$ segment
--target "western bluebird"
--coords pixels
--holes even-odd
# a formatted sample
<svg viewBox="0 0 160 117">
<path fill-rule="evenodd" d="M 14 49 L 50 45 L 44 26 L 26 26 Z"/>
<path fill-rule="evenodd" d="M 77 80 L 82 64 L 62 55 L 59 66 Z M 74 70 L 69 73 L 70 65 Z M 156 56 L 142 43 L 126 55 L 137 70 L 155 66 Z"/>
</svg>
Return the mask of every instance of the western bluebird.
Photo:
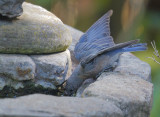
<svg viewBox="0 0 160 117">
<path fill-rule="evenodd" d="M 66 83 L 65 90 L 66 95 L 71 95 L 77 91 L 77 90 L 83 82 L 85 80 L 88 78 L 92 78 L 96 79 L 99 74 L 106 70 L 116 67 L 119 57 L 123 52 L 143 51 L 147 49 L 147 44 L 145 43 L 141 43 L 135 44 L 140 41 L 138 40 L 133 40 L 128 42 L 117 44 L 114 43 L 112 36 L 110 36 L 110 27 L 109 25 L 110 21 L 110 17 L 114 11 L 110 10 L 90 27 L 81 37 L 79 41 L 76 45 L 74 51 L 75 58 L 80 62 L 78 66 L 76 67 L 71 76 L 67 79 Z"/>
</svg>

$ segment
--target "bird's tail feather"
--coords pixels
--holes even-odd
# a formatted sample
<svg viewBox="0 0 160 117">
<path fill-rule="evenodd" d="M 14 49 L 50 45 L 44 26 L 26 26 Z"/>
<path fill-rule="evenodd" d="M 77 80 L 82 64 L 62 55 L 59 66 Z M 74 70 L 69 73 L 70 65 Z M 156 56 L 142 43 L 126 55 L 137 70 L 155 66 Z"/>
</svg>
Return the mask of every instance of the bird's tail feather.
<svg viewBox="0 0 160 117">
<path fill-rule="evenodd" d="M 129 52 L 142 51 L 147 50 L 147 44 L 145 43 L 138 43 L 140 44 L 136 44 L 122 48 L 122 52 Z"/>
</svg>

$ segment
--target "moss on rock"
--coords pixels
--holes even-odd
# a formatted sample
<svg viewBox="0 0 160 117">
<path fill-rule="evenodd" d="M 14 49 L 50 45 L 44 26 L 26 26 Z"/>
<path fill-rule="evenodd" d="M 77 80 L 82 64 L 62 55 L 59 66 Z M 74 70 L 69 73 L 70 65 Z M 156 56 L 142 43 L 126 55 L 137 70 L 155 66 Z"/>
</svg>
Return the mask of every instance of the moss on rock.
<svg viewBox="0 0 160 117">
<path fill-rule="evenodd" d="M 53 14 L 41 7 L 27 3 L 24 3 L 23 6 L 24 12 L 21 16 L 14 20 L 0 20 L 0 53 L 21 54 L 45 54 L 58 52 L 65 51 L 71 43 L 72 39 L 70 32 L 67 29 L 60 19 L 59 19 Z"/>
</svg>

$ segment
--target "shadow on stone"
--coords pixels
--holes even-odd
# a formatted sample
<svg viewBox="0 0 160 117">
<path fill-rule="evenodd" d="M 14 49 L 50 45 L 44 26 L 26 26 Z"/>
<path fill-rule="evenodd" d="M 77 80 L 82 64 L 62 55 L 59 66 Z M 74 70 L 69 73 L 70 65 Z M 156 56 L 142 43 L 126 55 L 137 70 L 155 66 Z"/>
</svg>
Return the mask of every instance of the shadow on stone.
<svg viewBox="0 0 160 117">
<path fill-rule="evenodd" d="M 42 94 L 53 95 L 57 96 L 61 94 L 60 93 L 58 89 L 56 90 L 51 89 L 53 88 L 45 88 L 41 86 L 39 86 L 35 87 L 33 82 L 29 81 L 25 81 L 24 86 L 24 88 L 14 89 L 13 87 L 5 86 L 3 89 L 2 91 L 1 89 L 0 98 L 15 98 L 20 96 L 24 96 L 26 95 L 38 93 Z"/>
</svg>

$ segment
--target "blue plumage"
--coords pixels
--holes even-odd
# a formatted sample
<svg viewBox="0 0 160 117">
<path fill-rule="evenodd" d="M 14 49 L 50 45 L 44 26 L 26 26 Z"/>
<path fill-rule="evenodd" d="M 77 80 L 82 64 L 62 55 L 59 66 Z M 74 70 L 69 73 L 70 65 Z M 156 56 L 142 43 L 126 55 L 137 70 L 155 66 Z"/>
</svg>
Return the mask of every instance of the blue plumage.
<svg viewBox="0 0 160 117">
<path fill-rule="evenodd" d="M 111 10 L 108 12 L 103 16 L 88 29 L 85 33 L 80 39 L 78 43 L 76 44 L 74 52 L 76 58 L 81 64 L 83 60 L 83 65 L 84 65 L 93 59 L 97 56 L 101 54 L 108 52 L 106 51 L 111 51 L 115 50 L 117 53 L 117 49 L 119 49 L 119 52 L 127 52 L 142 51 L 147 49 L 146 44 L 137 44 L 133 45 L 133 44 L 138 42 L 138 40 L 135 40 L 119 44 L 115 44 L 113 40 L 112 36 L 110 36 L 110 25 L 109 27 L 110 19 L 111 14 L 112 16 L 113 11 Z"/>
<path fill-rule="evenodd" d="M 84 80 L 88 78 L 92 78 L 96 79 L 98 74 L 102 73 L 104 70 L 113 68 L 117 62 L 119 58 L 120 55 L 124 52 L 128 52 L 143 51 L 147 49 L 147 44 L 143 43 L 136 44 L 140 41 L 138 40 L 134 40 L 123 43 L 117 44 L 115 44 L 111 35 L 110 34 L 110 25 L 109 27 L 110 17 L 114 11 L 110 10 L 88 29 L 81 37 L 79 41 L 76 45 L 74 51 L 75 57 L 80 63 L 75 69 L 72 74 L 66 82 L 66 94 L 69 95 L 73 94 L 83 82 Z"/>
<path fill-rule="evenodd" d="M 122 52 L 130 52 L 143 51 L 147 49 L 146 45 L 147 47 L 147 44 L 145 43 L 138 43 L 140 44 L 136 44 L 126 47 L 122 48 Z"/>
</svg>

